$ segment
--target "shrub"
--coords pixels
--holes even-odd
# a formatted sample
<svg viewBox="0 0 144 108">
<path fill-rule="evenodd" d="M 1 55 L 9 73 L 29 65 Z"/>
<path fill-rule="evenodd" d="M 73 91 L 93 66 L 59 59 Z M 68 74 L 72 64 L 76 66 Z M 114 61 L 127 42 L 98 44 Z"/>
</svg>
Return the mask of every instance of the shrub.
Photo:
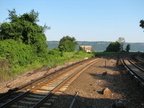
<svg viewBox="0 0 144 108">
<path fill-rule="evenodd" d="M 26 45 L 22 43 L 11 39 L 6 39 L 8 40 L 0 41 L 0 57 L 3 58 L 7 59 L 10 63 L 10 66 L 13 68 L 19 66 L 27 66 L 27 64 L 32 64 L 34 61 L 36 57 L 36 55 L 34 55 L 32 47 L 28 45 Z"/>
</svg>

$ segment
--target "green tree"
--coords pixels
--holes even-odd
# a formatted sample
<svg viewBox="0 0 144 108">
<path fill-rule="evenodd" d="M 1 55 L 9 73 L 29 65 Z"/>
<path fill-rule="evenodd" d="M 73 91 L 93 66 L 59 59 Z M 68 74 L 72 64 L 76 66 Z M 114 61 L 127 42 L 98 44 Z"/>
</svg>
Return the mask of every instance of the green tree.
<svg viewBox="0 0 144 108">
<path fill-rule="evenodd" d="M 126 49 L 127 52 L 129 52 L 130 48 L 130 44 L 127 44 Z"/>
<path fill-rule="evenodd" d="M 6 19 L 8 19 L 12 22 L 10 23 L 15 22 L 18 20 L 18 15 L 17 17 L 16 10 L 14 9 L 11 11 L 12 10 L 8 10 L 9 14 L 9 17 Z"/>
<path fill-rule="evenodd" d="M 48 45 L 46 43 L 46 37 L 44 33 L 45 30 L 49 28 L 45 25 L 44 26 L 40 26 L 35 22 L 39 22 L 38 17 L 39 14 L 33 10 L 32 9 L 30 13 L 25 13 L 22 15 L 17 16 L 16 11 L 14 8 L 11 12 L 9 9 L 9 15 L 8 19 L 11 21 L 9 23 L 7 22 L 1 24 L 0 27 L 0 40 L 13 39 L 16 41 L 19 41 L 24 43 L 25 44 L 30 45 L 35 49 L 36 53 L 44 53 L 47 49 Z"/>
<path fill-rule="evenodd" d="M 120 43 L 116 41 L 117 42 L 111 42 L 106 49 L 107 52 L 119 52 L 120 50 Z"/>
<path fill-rule="evenodd" d="M 75 38 L 73 37 L 67 36 L 65 36 L 60 40 L 58 48 L 61 50 L 59 51 L 70 52 L 74 51 L 76 46 L 78 43 L 77 43 Z"/>
</svg>

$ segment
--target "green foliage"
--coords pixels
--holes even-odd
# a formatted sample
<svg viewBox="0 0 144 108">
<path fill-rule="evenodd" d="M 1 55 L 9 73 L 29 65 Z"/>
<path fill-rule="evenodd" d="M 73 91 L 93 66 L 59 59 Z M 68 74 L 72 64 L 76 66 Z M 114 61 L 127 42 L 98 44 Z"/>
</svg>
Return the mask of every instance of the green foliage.
<svg viewBox="0 0 144 108">
<path fill-rule="evenodd" d="M 38 19 L 39 13 L 34 11 L 35 10 L 31 10 L 31 12 L 29 13 L 25 13 L 19 18 L 21 19 L 35 24 L 35 23 L 39 21 Z M 10 12 L 11 12 L 11 11 L 10 10 Z"/>
<path fill-rule="evenodd" d="M 3 75 L 3 77 L 5 76 L 9 78 L 10 77 L 16 74 L 20 74 L 28 65 L 33 64 L 38 57 L 35 55 L 33 50 L 31 46 L 23 44 L 22 42 L 19 42 L 12 39 L 8 39 L 6 40 L 0 41 L 0 66 L 1 64 L 0 69 L 1 78 Z"/>
<path fill-rule="evenodd" d="M 0 60 L 0 78 L 9 78 L 7 77 L 11 76 L 11 68 L 10 63 L 8 59 L 4 58 L 1 57 Z"/>
<path fill-rule="evenodd" d="M 51 50 L 49 50 L 48 53 L 49 55 L 53 55 L 59 57 L 57 56 L 61 56 L 61 52 L 59 50 L 55 49 Z"/>
<path fill-rule="evenodd" d="M 17 17 L 16 10 L 14 8 L 11 12 L 11 10 L 8 10 L 9 14 L 9 17 L 6 19 L 8 19 L 12 22 L 14 22 L 18 20 L 18 15 Z"/>
<path fill-rule="evenodd" d="M 111 42 L 106 49 L 106 52 L 118 52 L 122 49 L 121 48 L 120 46 L 121 46 L 119 42 L 115 41 L 117 42 Z"/>
<path fill-rule="evenodd" d="M 73 56 L 73 58 L 82 58 L 80 59 L 87 57 L 89 58 L 94 57 L 94 53 L 90 53 L 83 51 L 79 51 L 75 52 L 75 54 Z"/>
<path fill-rule="evenodd" d="M 0 41 L 0 56 L 4 58 L 8 59 L 11 65 L 15 66 L 19 65 L 20 66 L 25 66 L 27 64 L 31 64 L 36 56 L 37 55 L 34 55 L 32 47 L 28 45 L 26 45 L 21 42 L 16 41 L 11 39 L 6 39 L 8 40 Z"/>
<path fill-rule="evenodd" d="M 34 64 L 38 64 L 42 65 L 48 63 L 48 52 L 47 48 L 48 46 L 46 43 L 46 37 L 44 33 L 45 30 L 49 28 L 45 25 L 44 26 L 40 26 L 35 22 L 38 22 L 38 16 L 39 14 L 33 10 L 29 13 L 25 13 L 22 15 L 17 15 L 15 10 L 14 8 L 11 12 L 9 9 L 9 16 L 10 17 L 6 18 L 10 20 L 10 22 L 5 22 L 0 24 L 0 62 L 6 60 L 4 61 L 8 61 L 8 63 L 6 62 L 4 63 L 8 64 L 8 67 L 0 67 L 2 71 L 0 71 L 0 73 L 3 73 L 4 70 L 9 70 L 9 75 L 13 75 L 14 74 L 19 73 L 25 69 L 23 68 L 27 68 L 33 65 Z M 5 68 L 10 68 L 8 69 Z"/>
<path fill-rule="evenodd" d="M 140 25 L 139 26 L 144 29 L 144 20 L 140 20 Z"/>
<path fill-rule="evenodd" d="M 22 42 L 25 44 L 33 46 L 33 49 L 34 47 L 36 53 L 44 53 L 47 49 L 48 45 L 46 43 L 46 36 L 44 34 L 45 29 L 49 28 L 46 25 L 42 27 L 42 26 L 37 25 L 36 23 L 38 20 L 38 16 L 39 14 L 33 10 L 29 13 L 23 13 L 25 14 L 18 16 L 17 14 L 16 16 L 16 11 L 14 10 L 10 11 L 9 9 L 9 17 L 10 23 L 2 23 L 0 26 L 0 40 L 13 39 L 17 41 Z"/>
<path fill-rule="evenodd" d="M 52 50 L 47 49 L 48 45 L 46 43 L 46 37 L 44 33 L 44 31 L 48 28 L 46 25 L 42 27 L 42 26 L 37 25 L 36 23 L 38 20 L 38 13 L 33 10 L 29 13 L 25 13 L 22 15 L 17 16 L 15 9 L 11 11 L 9 9 L 9 15 L 8 20 L 9 18 L 10 22 L 5 22 L 0 25 L 0 79 L 10 78 L 16 75 L 18 75 L 27 70 L 31 69 L 35 69 L 39 68 L 44 65 L 48 67 L 64 64 L 66 60 L 67 61 L 74 61 L 79 59 L 83 59 L 85 57 L 92 57 L 93 55 L 94 54 L 83 52 L 84 51 L 75 52 L 71 52 L 74 51 L 77 44 L 76 39 L 72 37 L 67 36 L 62 38 L 60 42 L 59 47 Z"/>
<path fill-rule="evenodd" d="M 76 46 L 78 43 L 77 43 L 75 38 L 73 37 L 66 36 L 64 37 L 60 40 L 58 48 L 61 50 L 59 51 L 70 52 L 74 51 Z"/>
<path fill-rule="evenodd" d="M 130 48 L 130 44 L 127 44 L 126 49 L 127 52 L 129 52 Z"/>
<path fill-rule="evenodd" d="M 79 46 L 79 51 L 83 51 L 84 52 L 85 51 L 84 48 L 83 48 Z"/>
</svg>

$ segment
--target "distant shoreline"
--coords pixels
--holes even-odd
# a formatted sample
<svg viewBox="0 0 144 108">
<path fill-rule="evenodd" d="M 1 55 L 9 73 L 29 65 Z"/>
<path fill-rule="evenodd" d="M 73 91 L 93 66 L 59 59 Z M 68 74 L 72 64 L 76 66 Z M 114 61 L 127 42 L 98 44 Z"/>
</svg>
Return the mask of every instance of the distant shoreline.
<svg viewBox="0 0 144 108">
<path fill-rule="evenodd" d="M 107 47 L 110 43 L 110 41 L 78 41 L 77 40 L 78 44 L 76 48 L 77 51 L 80 45 L 87 45 L 92 46 L 92 48 L 94 51 L 101 52 L 105 51 Z M 144 52 L 144 43 L 142 42 L 127 42 L 124 44 L 124 48 L 122 49 L 125 49 L 126 45 L 129 44 L 130 44 L 130 49 L 131 47 L 130 52 Z M 55 49 L 53 48 L 58 47 L 59 43 L 59 41 L 47 41 L 48 47 L 48 49 Z"/>
</svg>

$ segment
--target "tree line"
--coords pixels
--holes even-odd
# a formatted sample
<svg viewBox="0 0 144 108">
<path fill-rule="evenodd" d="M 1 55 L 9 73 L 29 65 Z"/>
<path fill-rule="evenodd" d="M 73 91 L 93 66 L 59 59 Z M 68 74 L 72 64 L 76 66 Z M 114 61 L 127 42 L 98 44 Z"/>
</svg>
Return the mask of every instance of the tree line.
<svg viewBox="0 0 144 108">
<path fill-rule="evenodd" d="M 4 22 L 0 24 L 0 80 L 2 75 L 5 76 L 9 76 L 21 73 L 21 72 L 32 68 L 36 68 L 40 67 L 44 65 L 48 67 L 63 64 L 64 62 L 74 58 L 84 58 L 84 56 L 90 56 L 88 57 L 94 56 L 91 54 L 87 55 L 89 54 L 79 52 L 74 52 L 74 51 L 77 44 L 75 37 L 65 36 L 61 39 L 58 47 L 52 50 L 48 50 L 48 45 L 46 41 L 45 31 L 50 29 L 50 27 L 46 25 L 42 26 L 41 26 L 36 23 L 40 20 L 38 19 L 39 13 L 32 10 L 28 13 L 23 13 L 25 14 L 19 15 L 17 14 L 15 9 L 11 10 L 8 10 L 8 19 L 7 17 L 8 22 Z M 71 55 L 64 52 L 73 52 Z"/>
<path fill-rule="evenodd" d="M 125 41 L 124 37 L 119 37 L 117 41 L 115 42 L 111 42 L 106 49 L 106 52 L 123 52 L 127 51 L 125 52 L 129 52 L 130 48 L 130 44 L 127 44 L 126 48 L 125 49 L 125 50 L 123 48 L 123 44 L 124 46 Z"/>
<path fill-rule="evenodd" d="M 11 10 L 8 10 L 8 16 L 7 20 L 9 20 L 9 22 L 4 22 L 0 24 L 0 63 L 3 64 L 7 64 L 5 65 L 1 65 L 0 68 L 0 74 L 4 71 L 10 72 L 11 68 L 14 74 L 17 70 L 16 69 L 22 70 L 21 69 L 21 67 L 25 68 L 29 65 L 34 65 L 39 64 L 44 65 L 49 64 L 49 66 L 53 66 L 60 63 L 63 61 L 68 60 L 63 53 L 68 52 L 74 52 L 76 47 L 78 43 L 75 38 L 76 37 L 64 36 L 60 39 L 58 47 L 53 49 L 54 50 L 48 50 L 48 44 L 46 44 L 46 40 L 45 31 L 50 29 L 50 27 L 46 25 L 42 26 L 41 26 L 36 23 L 40 20 L 38 19 L 39 13 L 32 10 L 28 13 L 23 13 L 25 14 L 19 15 L 17 14 L 15 9 Z M 123 46 L 124 42 L 125 44 L 125 38 L 121 37 L 115 42 L 111 42 L 106 49 L 107 52 L 115 52 L 124 51 Z M 74 55 L 70 58 L 78 57 L 78 55 L 82 56 L 86 54 L 79 52 L 82 51 L 83 53 L 83 50 L 79 50 L 79 51 L 74 53 Z M 144 20 L 140 20 L 140 27 L 144 28 Z M 130 48 L 130 47 L 129 43 L 126 47 L 125 51 L 129 52 Z M 94 56 L 92 55 L 85 55 L 88 56 Z"/>
<path fill-rule="evenodd" d="M 106 51 L 111 52 L 111 51 L 114 52 L 124 51 L 123 48 L 123 44 L 125 43 L 125 39 L 122 37 L 121 37 L 115 42 L 110 43 L 108 47 L 107 46 Z M 143 29 L 144 29 L 144 20 L 140 20 L 140 22 L 139 26 Z M 130 48 L 130 44 L 129 43 L 126 47 L 125 51 L 129 52 Z"/>
</svg>

